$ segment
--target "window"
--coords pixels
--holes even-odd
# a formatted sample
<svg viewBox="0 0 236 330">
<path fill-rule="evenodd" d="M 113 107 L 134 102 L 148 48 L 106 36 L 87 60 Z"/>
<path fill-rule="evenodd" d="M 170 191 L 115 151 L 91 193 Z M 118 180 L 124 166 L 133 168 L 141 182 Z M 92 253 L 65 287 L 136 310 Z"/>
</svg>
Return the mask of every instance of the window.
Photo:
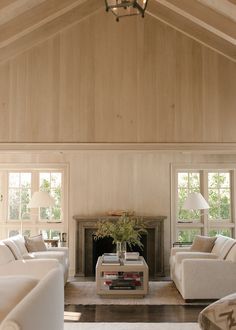
<svg viewBox="0 0 236 330">
<path fill-rule="evenodd" d="M 230 176 L 230 172 L 208 172 L 208 199 L 210 207 L 209 213 L 209 217 L 210 221 L 221 220 L 231 221 L 231 193 Z"/>
<path fill-rule="evenodd" d="M 9 165 L 7 169 L 0 166 L 0 238 L 4 238 L 21 233 L 24 235 L 35 235 L 42 233 L 44 238 L 59 238 L 63 233 L 67 232 L 67 189 L 67 165 L 58 165 L 50 168 L 43 166 L 36 166 L 30 166 L 15 168 Z M 27 206 L 33 193 L 40 190 L 47 191 L 55 199 L 55 207 L 43 208 L 38 209 L 34 208 L 29 209 Z"/>
<path fill-rule="evenodd" d="M 39 172 L 40 184 L 40 190 L 48 192 L 54 199 L 55 201 L 55 206 L 53 207 L 44 208 L 40 208 L 40 219 L 55 220 L 60 221 L 61 219 L 61 212 L 62 214 L 61 206 L 62 184 L 62 174 L 57 172 L 41 172 L 40 174 Z"/>
<path fill-rule="evenodd" d="M 31 194 L 31 173 L 10 172 L 8 176 L 8 183 L 9 181 L 8 190 L 8 219 L 10 220 L 29 219 L 30 217 L 29 212 L 27 208 L 27 205 L 29 202 Z"/>
<path fill-rule="evenodd" d="M 179 222 L 198 221 L 200 220 L 200 212 L 198 211 L 193 211 L 185 210 L 182 208 L 184 202 L 189 194 L 193 192 L 199 192 L 200 190 L 200 176 L 199 172 L 179 172 L 178 175 L 178 220 Z"/>
<path fill-rule="evenodd" d="M 199 234 L 213 236 L 219 234 L 232 237 L 235 237 L 235 220 L 232 215 L 234 212 L 233 197 L 232 197 L 236 187 L 233 186 L 236 169 L 232 168 L 217 168 L 217 164 L 211 167 L 203 165 L 198 168 L 181 168 L 181 166 L 172 166 L 172 173 L 173 186 L 172 193 L 172 242 L 178 241 L 183 242 L 192 242 L 195 236 Z M 201 192 L 209 204 L 210 208 L 209 210 L 184 210 L 182 205 L 190 192 Z"/>
</svg>

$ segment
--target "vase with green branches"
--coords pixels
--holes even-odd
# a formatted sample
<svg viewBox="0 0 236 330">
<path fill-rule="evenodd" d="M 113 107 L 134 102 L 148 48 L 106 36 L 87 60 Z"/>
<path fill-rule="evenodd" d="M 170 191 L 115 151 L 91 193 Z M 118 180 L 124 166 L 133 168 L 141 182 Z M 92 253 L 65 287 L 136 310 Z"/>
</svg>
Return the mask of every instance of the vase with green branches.
<svg viewBox="0 0 236 330">
<path fill-rule="evenodd" d="M 103 238 L 108 237 L 112 238 L 112 243 L 117 245 L 117 251 L 122 257 L 126 249 L 126 244 L 131 248 L 135 245 L 142 249 L 143 245 L 141 241 L 142 234 L 148 234 L 144 224 L 142 220 L 128 214 L 129 213 L 123 213 L 118 219 L 110 220 L 102 220 L 98 221 L 97 225 L 97 229 L 93 236 L 95 240 Z"/>
</svg>

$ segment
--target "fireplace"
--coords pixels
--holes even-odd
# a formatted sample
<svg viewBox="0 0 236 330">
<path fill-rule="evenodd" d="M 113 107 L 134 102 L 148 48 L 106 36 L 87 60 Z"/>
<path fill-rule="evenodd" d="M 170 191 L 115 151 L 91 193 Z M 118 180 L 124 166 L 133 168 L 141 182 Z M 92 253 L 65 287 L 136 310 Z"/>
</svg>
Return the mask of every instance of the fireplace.
<svg viewBox="0 0 236 330">
<path fill-rule="evenodd" d="M 100 240 L 94 241 L 93 234 L 97 227 L 97 221 L 102 220 L 116 219 L 119 217 L 104 216 L 88 217 L 74 216 L 76 223 L 76 272 L 75 276 L 94 276 L 95 272 L 95 267 L 98 256 L 103 254 L 105 252 L 113 252 L 115 247 L 112 243 L 112 239 L 106 238 Z M 138 216 L 144 221 L 147 231 L 147 235 L 142 235 L 142 242 L 144 246 L 143 251 L 135 247 L 132 250 L 139 251 L 141 256 L 143 255 L 149 267 L 149 274 L 152 279 L 159 276 L 164 276 L 164 246 L 163 242 L 164 238 L 164 220 L 167 217 L 161 216 Z"/>
</svg>

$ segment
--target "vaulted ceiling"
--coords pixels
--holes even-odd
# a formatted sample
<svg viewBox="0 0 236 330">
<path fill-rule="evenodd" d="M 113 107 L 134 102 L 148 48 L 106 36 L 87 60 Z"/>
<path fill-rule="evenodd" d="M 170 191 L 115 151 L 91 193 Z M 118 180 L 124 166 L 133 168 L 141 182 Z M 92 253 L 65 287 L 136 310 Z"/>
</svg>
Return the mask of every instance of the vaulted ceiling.
<svg viewBox="0 0 236 330">
<path fill-rule="evenodd" d="M 67 27 L 84 19 L 100 10 L 105 10 L 104 0 L 0 0 L 0 62 L 4 61 L 19 53 L 48 38 Z M 150 15 L 216 51 L 233 61 L 236 62 L 236 0 L 149 0 L 147 11 L 147 15 Z M 118 23 L 114 22 L 114 24 L 122 24 L 122 22 Z"/>
</svg>

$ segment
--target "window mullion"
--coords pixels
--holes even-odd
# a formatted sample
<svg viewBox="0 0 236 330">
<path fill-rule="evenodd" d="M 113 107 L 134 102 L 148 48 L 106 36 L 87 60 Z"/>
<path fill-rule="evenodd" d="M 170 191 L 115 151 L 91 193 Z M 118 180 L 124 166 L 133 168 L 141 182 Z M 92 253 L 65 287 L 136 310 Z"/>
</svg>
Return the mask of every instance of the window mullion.
<svg viewBox="0 0 236 330">
<path fill-rule="evenodd" d="M 205 199 L 208 200 L 208 171 L 206 170 L 201 170 L 200 173 L 200 182 L 201 192 Z M 203 235 L 207 235 L 209 230 L 208 225 L 208 210 L 201 210 L 202 214 L 201 218 L 203 225 Z"/>
<path fill-rule="evenodd" d="M 236 195 L 236 171 L 235 169 L 231 171 L 230 170 L 231 182 L 231 211 L 232 223 L 234 224 L 232 236 L 235 238 L 236 236 L 236 205 L 235 201 Z"/>
<path fill-rule="evenodd" d="M 33 194 L 33 193 L 39 190 L 39 172 L 34 170 L 34 171 L 30 172 L 32 173 L 31 182 L 31 198 Z M 30 209 L 30 219 L 35 225 L 38 221 L 39 217 L 39 210 L 34 208 L 32 209 Z"/>
</svg>

